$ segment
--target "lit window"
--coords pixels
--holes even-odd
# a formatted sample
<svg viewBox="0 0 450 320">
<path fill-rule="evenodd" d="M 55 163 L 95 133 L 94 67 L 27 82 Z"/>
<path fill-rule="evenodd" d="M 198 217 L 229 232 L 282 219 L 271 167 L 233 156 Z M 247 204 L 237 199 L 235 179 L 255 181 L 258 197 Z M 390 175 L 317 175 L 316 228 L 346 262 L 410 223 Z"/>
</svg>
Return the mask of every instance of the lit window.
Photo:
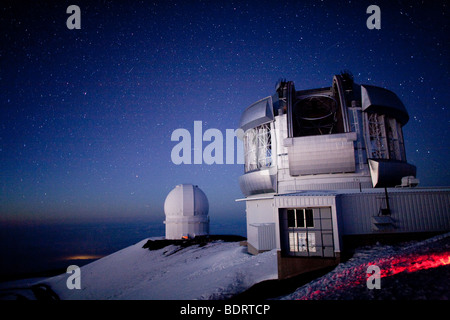
<svg viewBox="0 0 450 320">
<path fill-rule="evenodd" d="M 291 252 L 316 252 L 316 248 L 315 233 L 299 232 L 290 232 L 289 235 L 289 247 Z"/>
<path fill-rule="evenodd" d="M 316 252 L 315 234 L 316 233 L 308 233 L 308 251 L 311 252 Z"/>
<path fill-rule="evenodd" d="M 290 234 L 289 232 L 289 241 L 290 251 L 293 252 L 297 252 L 299 251 L 298 244 L 298 238 L 297 233 L 295 233 L 291 232 Z"/>
<path fill-rule="evenodd" d="M 297 233 L 298 237 L 298 251 L 301 252 L 307 252 L 307 234 L 302 232 L 303 233 Z"/>
</svg>

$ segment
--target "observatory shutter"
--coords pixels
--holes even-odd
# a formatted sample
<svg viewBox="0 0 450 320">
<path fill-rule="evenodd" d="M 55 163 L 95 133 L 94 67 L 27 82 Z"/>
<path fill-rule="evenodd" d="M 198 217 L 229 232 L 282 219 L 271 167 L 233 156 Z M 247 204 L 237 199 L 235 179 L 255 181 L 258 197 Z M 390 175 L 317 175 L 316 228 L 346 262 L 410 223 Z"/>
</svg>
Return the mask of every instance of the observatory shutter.
<svg viewBox="0 0 450 320">
<path fill-rule="evenodd" d="M 351 133 L 317 136 L 312 136 L 292 138 L 285 139 L 284 143 L 288 149 L 289 169 L 292 176 L 311 174 L 319 174 L 334 173 L 351 172 L 355 171 L 354 141 L 356 140 L 356 134 L 352 131 Z"/>
<path fill-rule="evenodd" d="M 242 115 L 240 120 L 239 127 L 245 132 L 250 129 L 254 128 L 260 125 L 273 121 L 274 117 L 272 98 L 271 96 L 260 100 L 256 102 L 247 108 Z"/>
</svg>

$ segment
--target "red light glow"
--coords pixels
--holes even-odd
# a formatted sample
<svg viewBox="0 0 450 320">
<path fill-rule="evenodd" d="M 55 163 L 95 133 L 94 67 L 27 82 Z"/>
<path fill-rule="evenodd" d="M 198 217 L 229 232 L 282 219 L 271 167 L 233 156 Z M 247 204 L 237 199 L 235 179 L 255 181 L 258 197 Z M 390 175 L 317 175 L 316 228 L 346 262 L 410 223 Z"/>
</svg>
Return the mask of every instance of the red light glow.
<svg viewBox="0 0 450 320">
<path fill-rule="evenodd" d="M 326 299 L 328 292 L 341 291 L 359 286 L 366 286 L 368 277 L 372 275 L 367 273 L 367 268 L 371 265 L 377 265 L 380 269 L 380 278 L 390 277 L 402 273 L 413 273 L 419 271 L 447 265 L 450 265 L 450 251 L 445 252 L 420 254 L 401 255 L 378 259 L 369 263 L 365 263 L 354 267 L 337 272 L 330 277 L 318 282 L 309 287 L 306 293 L 300 300 L 307 300 Z"/>
<path fill-rule="evenodd" d="M 381 271 L 380 277 L 383 278 L 383 277 L 392 276 L 402 272 L 408 272 L 410 273 L 422 270 L 439 267 L 445 265 L 450 265 L 450 255 L 449 251 L 444 253 L 436 253 L 425 255 L 421 255 L 410 257 L 409 256 L 403 257 L 399 257 L 395 258 L 390 261 L 391 266 L 389 268 L 383 269 Z"/>
</svg>

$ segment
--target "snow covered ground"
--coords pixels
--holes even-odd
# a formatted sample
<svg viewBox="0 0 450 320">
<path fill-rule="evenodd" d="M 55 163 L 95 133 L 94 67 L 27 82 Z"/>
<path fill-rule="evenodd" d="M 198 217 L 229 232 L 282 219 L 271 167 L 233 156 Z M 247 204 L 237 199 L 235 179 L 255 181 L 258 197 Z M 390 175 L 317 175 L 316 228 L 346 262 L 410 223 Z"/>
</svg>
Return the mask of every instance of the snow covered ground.
<svg viewBox="0 0 450 320">
<path fill-rule="evenodd" d="M 65 274 L 51 278 L 45 281 L 58 295 L 62 299 L 156 299 L 161 300 L 224 299 L 243 291 L 260 281 L 277 278 L 276 251 L 271 251 L 255 256 L 249 255 L 246 251 L 246 247 L 240 246 L 238 242 L 212 242 L 202 247 L 196 245 L 181 249 L 175 245 L 152 251 L 141 248 L 148 240 L 145 240 L 89 264 L 81 267 L 81 290 L 67 288 L 66 282 L 69 274 Z"/>
<path fill-rule="evenodd" d="M 147 239 L 81 267 L 81 289 L 68 289 L 66 283 L 70 274 L 62 274 L 53 278 L 30 280 L 0 284 L 0 288 L 28 286 L 37 283 L 42 283 L 51 287 L 61 299 L 99 299 L 103 300 L 112 299 L 193 300 L 212 299 L 226 299 L 244 291 L 260 281 L 277 278 L 276 250 L 254 256 L 247 253 L 246 247 L 240 246 L 238 242 L 227 242 L 217 241 L 209 243 L 204 246 L 194 245 L 184 248 L 174 245 L 153 251 L 142 248 Z M 285 300 L 301 299 L 306 300 L 365 300 L 430 299 L 446 300 L 450 298 L 450 233 L 424 240 L 394 245 L 377 245 L 358 249 L 351 259 L 338 265 L 334 270 L 319 278 L 278 299 Z M 374 264 L 380 268 L 380 289 L 367 289 L 367 267 Z M 32 294 L 28 293 L 26 298 L 33 298 Z"/>
</svg>

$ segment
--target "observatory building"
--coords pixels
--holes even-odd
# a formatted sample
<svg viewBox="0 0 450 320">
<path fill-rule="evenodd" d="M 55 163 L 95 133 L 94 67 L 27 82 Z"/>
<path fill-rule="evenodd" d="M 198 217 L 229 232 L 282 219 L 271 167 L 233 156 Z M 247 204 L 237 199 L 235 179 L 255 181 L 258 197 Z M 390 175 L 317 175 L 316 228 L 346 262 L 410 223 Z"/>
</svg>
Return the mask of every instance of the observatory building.
<svg viewBox="0 0 450 320">
<path fill-rule="evenodd" d="M 182 239 L 193 238 L 197 236 L 204 236 L 209 234 L 209 215 L 208 217 L 209 205 L 208 200 L 204 192 L 197 186 L 190 184 L 179 184 L 167 195 L 164 205 L 164 210 L 166 218 L 164 222 L 166 226 L 166 239 Z"/>
<path fill-rule="evenodd" d="M 307 90 L 296 90 L 293 81 L 281 81 L 276 85 L 275 93 L 254 103 L 242 112 L 239 127 L 243 132 L 244 160 L 244 173 L 239 178 L 239 185 L 245 198 L 236 201 L 245 201 L 246 207 L 248 252 L 255 254 L 277 248 L 279 279 L 323 267 L 339 264 L 342 253 L 353 245 L 375 240 L 446 232 L 450 231 L 450 188 L 417 188 L 419 181 L 416 177 L 416 167 L 407 161 L 402 127 L 409 121 L 408 111 L 396 94 L 382 87 L 355 84 L 350 74 L 334 75 L 330 87 Z"/>
</svg>

